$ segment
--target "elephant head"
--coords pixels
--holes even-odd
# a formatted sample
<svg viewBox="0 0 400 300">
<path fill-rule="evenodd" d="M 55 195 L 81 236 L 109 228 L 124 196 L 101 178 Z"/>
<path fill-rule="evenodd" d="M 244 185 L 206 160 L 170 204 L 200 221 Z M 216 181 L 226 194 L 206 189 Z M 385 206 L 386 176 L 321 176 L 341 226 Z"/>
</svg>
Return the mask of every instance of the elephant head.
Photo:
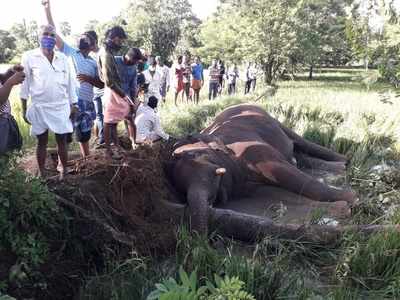
<svg viewBox="0 0 400 300">
<path fill-rule="evenodd" d="M 225 201 L 227 196 L 225 192 L 227 190 L 222 185 L 223 181 L 223 177 L 228 176 L 227 169 L 223 166 L 218 158 L 218 154 L 206 144 L 202 142 L 198 142 L 193 144 L 186 144 L 175 149 L 174 154 L 174 161 L 170 175 L 175 187 L 185 196 L 189 209 L 189 213 L 191 221 L 191 229 L 201 234 L 207 234 L 208 226 L 209 208 L 218 200 Z"/>
</svg>

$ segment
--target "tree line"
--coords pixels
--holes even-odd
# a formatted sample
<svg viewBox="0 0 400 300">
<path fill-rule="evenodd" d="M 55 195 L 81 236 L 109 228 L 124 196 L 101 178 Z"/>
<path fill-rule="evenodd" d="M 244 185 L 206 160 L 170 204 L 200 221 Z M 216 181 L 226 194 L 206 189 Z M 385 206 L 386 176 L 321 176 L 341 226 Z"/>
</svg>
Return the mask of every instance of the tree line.
<svg viewBox="0 0 400 300">
<path fill-rule="evenodd" d="M 297 70 L 307 68 L 310 80 L 315 68 L 322 66 L 339 66 L 363 64 L 365 68 L 378 68 L 382 77 L 395 85 L 400 85 L 400 27 L 399 10 L 396 6 L 396 0 L 219 0 L 219 6 L 215 13 L 203 21 L 196 17 L 188 0 L 131 0 L 127 7 L 122 10 L 119 16 L 105 23 L 89 20 L 85 30 L 96 30 L 101 37 L 106 29 L 112 25 L 123 25 L 129 35 L 127 46 L 143 47 L 147 52 L 160 56 L 166 60 L 170 60 L 177 54 L 188 53 L 201 56 L 207 65 L 214 57 L 232 63 L 255 62 L 262 69 L 266 83 L 271 83 L 281 76 L 295 76 Z M 37 39 L 38 26 L 35 22 L 14 24 L 10 30 L 0 30 L 0 62 L 7 62 L 27 50 L 38 46 Z M 68 22 L 63 22 L 59 27 L 63 35 L 67 36 L 71 34 L 71 27 Z"/>
</svg>

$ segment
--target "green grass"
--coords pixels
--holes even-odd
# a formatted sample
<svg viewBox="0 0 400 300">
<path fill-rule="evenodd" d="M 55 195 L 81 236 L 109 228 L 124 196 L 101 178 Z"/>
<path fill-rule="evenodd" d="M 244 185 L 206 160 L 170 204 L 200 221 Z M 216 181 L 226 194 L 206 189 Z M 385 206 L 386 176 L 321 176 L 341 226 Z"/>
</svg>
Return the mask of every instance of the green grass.
<svg viewBox="0 0 400 300">
<path fill-rule="evenodd" d="M 245 282 L 247 291 L 255 295 L 257 299 L 392 299 L 400 296 L 400 272 L 397 250 L 400 246 L 400 235 L 396 233 L 380 234 L 367 238 L 356 236 L 348 237 L 333 248 L 329 248 L 289 241 L 266 239 L 251 249 L 222 240 L 214 239 L 210 243 L 181 233 L 175 258 L 149 258 L 110 264 L 108 271 L 91 278 L 82 290 L 82 299 L 143 299 L 161 279 L 176 275 L 181 264 L 189 273 L 196 267 L 201 280 L 211 279 L 213 274 L 237 276 Z M 297 77 L 295 81 L 282 81 L 276 94 L 272 97 L 264 97 L 257 102 L 272 115 L 308 139 L 347 155 L 351 160 L 347 181 L 357 191 L 362 203 L 353 213 L 353 224 L 399 224 L 399 214 L 396 208 L 400 203 L 400 175 L 395 172 L 381 174 L 371 171 L 371 167 L 384 163 L 397 167 L 400 150 L 400 105 L 388 85 L 369 79 L 374 77 L 374 71 L 368 74 L 358 69 L 325 69 L 316 71 L 314 80 L 310 81 L 304 76 Z M 234 97 L 223 97 L 213 101 L 202 100 L 200 106 L 181 104 L 175 108 L 171 95 L 159 109 L 166 132 L 177 137 L 197 132 L 209 124 L 215 115 L 227 106 L 244 102 L 251 102 L 264 92 L 260 84 L 255 94 L 244 97 L 240 87 L 240 94 Z M 36 141 L 28 136 L 28 127 L 21 122 L 15 89 L 12 96 L 13 108 L 26 141 L 26 148 L 32 147 Z M 207 93 L 205 87 L 202 92 L 203 100 Z"/>
</svg>

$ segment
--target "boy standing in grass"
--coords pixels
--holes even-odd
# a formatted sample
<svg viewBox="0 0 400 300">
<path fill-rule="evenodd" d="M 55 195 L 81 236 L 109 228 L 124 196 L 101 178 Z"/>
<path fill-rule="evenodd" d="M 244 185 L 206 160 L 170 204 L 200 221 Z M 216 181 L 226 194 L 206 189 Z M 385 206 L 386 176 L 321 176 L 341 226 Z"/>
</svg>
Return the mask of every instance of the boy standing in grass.
<svg viewBox="0 0 400 300">
<path fill-rule="evenodd" d="M 157 62 L 154 57 L 149 57 L 148 61 L 149 63 L 149 68 L 143 72 L 145 79 L 146 88 L 144 98 L 144 103 L 148 104 L 147 103 L 150 96 L 154 96 L 158 99 L 157 100 L 161 99 L 161 94 L 160 94 L 162 83 L 162 75 L 158 68 L 157 67 Z"/>
<path fill-rule="evenodd" d="M 251 86 L 252 82 L 252 65 L 250 61 L 246 69 L 245 76 L 246 76 L 245 81 L 245 89 L 244 93 L 245 95 L 249 93 L 250 93 Z"/>
<path fill-rule="evenodd" d="M 196 56 L 194 62 L 192 65 L 192 78 L 193 76 L 192 83 L 192 88 L 194 92 L 194 101 L 197 105 L 199 103 L 200 93 L 200 91 L 204 83 L 203 65 L 201 64 L 200 57 Z"/>
<path fill-rule="evenodd" d="M 228 95 L 234 95 L 236 92 L 236 86 L 237 80 L 239 77 L 239 72 L 236 64 L 233 64 L 228 70 L 227 76 L 228 80 Z"/>
<path fill-rule="evenodd" d="M 209 69 L 209 100 L 212 100 L 216 98 L 218 93 L 219 83 L 220 75 L 220 71 L 217 64 L 217 61 L 214 59 Z"/>
<path fill-rule="evenodd" d="M 166 66 L 160 56 L 157 56 L 156 59 L 157 67 L 158 71 L 162 74 L 161 83 L 161 88 L 160 92 L 162 99 L 163 102 L 165 103 L 167 93 L 168 93 L 170 86 L 170 74 L 169 76 L 170 71 L 168 67 L 169 66 Z"/>
<path fill-rule="evenodd" d="M 175 104 L 177 107 L 177 101 L 179 93 L 183 91 L 184 87 L 183 80 L 183 74 L 182 61 L 183 57 L 181 56 L 180 55 L 177 59 L 176 63 L 172 66 L 172 72 L 174 72 L 174 76 L 173 80 L 174 80 L 173 84 L 175 88 Z"/>
<path fill-rule="evenodd" d="M 182 96 L 186 95 L 186 102 L 189 103 L 190 96 L 191 80 L 191 74 L 192 72 L 190 62 L 190 58 L 188 55 L 184 55 L 183 58 L 182 62 L 183 78 L 183 87 L 184 95 Z"/>
</svg>

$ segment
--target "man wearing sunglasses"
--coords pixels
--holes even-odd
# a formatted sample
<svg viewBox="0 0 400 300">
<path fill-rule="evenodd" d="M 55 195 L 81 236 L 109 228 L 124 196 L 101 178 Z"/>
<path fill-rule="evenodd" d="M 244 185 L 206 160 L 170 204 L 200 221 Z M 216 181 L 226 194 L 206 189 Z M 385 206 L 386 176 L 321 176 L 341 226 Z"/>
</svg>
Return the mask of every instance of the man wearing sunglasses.
<svg viewBox="0 0 400 300">
<path fill-rule="evenodd" d="M 31 134 L 37 137 L 38 142 L 36 152 L 37 161 L 39 170 L 39 176 L 43 177 L 45 172 L 45 162 L 47 154 L 48 134 L 49 130 L 55 133 L 58 151 L 59 163 L 58 169 L 61 181 L 65 175 L 68 156 L 67 151 L 67 134 L 73 132 L 73 126 L 71 120 L 71 116 L 76 112 L 78 99 L 77 100 L 75 79 L 71 73 L 67 57 L 62 53 L 54 51 L 56 40 L 56 33 L 54 27 L 50 25 L 41 26 L 39 36 L 40 48 L 23 53 L 22 62 L 26 77 L 21 87 L 22 112 L 24 120 L 31 125 Z M 27 108 L 27 101 L 30 97 L 31 101 L 30 106 Z"/>
</svg>

